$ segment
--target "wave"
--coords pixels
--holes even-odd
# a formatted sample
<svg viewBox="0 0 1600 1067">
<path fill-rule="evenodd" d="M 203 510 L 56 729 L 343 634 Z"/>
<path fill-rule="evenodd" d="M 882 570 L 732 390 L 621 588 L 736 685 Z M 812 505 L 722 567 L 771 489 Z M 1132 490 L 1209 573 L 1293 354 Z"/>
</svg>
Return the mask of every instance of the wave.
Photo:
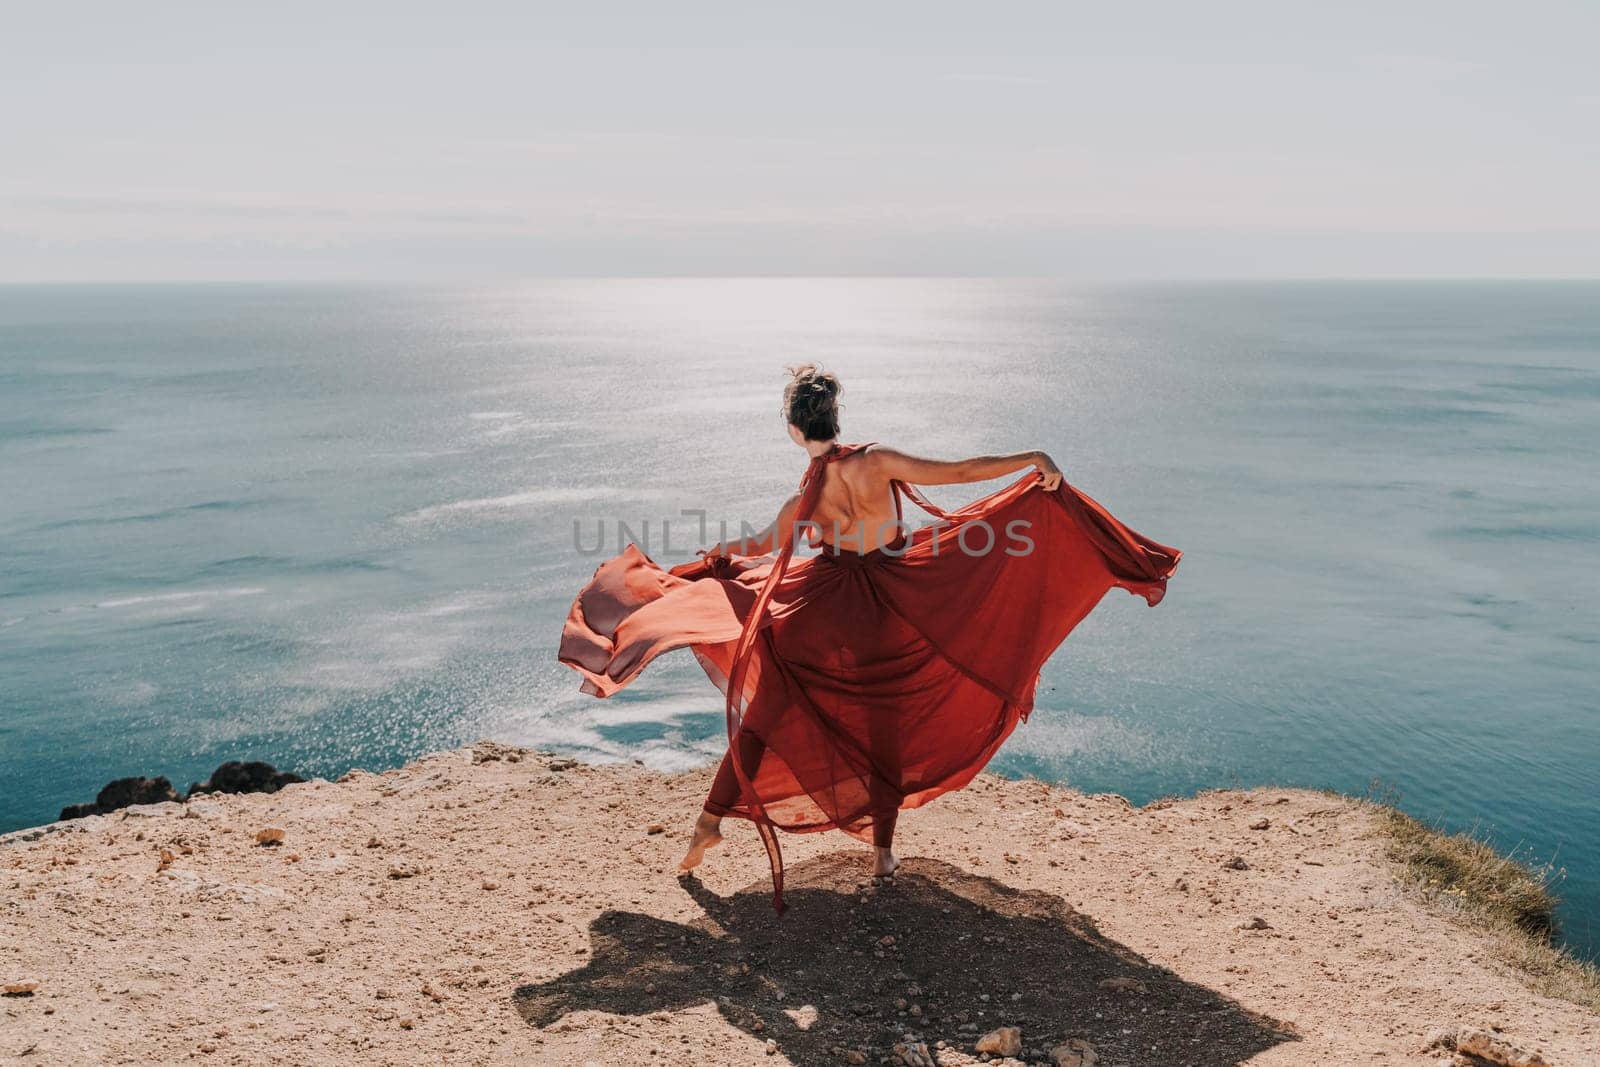
<svg viewBox="0 0 1600 1067">
<path fill-rule="evenodd" d="M 98 609 L 109 609 L 156 603 L 174 603 L 215 598 L 227 598 L 258 595 L 267 591 L 261 587 L 245 587 L 230 589 L 199 590 L 159 594 L 149 594 L 96 602 L 92 606 Z"/>
<path fill-rule="evenodd" d="M 462 591 L 413 605 L 345 619 L 337 629 L 304 641 L 296 652 L 282 656 L 287 672 L 278 680 L 281 686 L 304 693 L 325 695 L 379 692 L 412 680 L 429 678 L 459 652 L 479 646 L 504 620 L 494 613 L 513 595 L 503 591 Z"/>
<path fill-rule="evenodd" d="M 201 570 L 209 572 L 259 571 L 307 573 L 334 573 L 348 571 L 373 572 L 384 572 L 393 569 L 383 564 L 359 557 L 350 557 L 321 560 L 303 560 L 286 557 L 262 555 L 249 555 L 214 561 L 205 565 Z"/>
<path fill-rule="evenodd" d="M 409 525 L 450 518 L 465 517 L 484 512 L 515 511 L 555 504 L 585 503 L 622 497 L 639 498 L 657 495 L 648 491 L 601 487 L 589 488 L 554 488 L 530 490 L 494 497 L 468 499 L 430 506 L 400 516 L 394 521 Z"/>
<path fill-rule="evenodd" d="M 9 427 L 0 425 L 0 443 L 42 440 L 64 437 L 89 436 L 112 434 L 118 431 L 109 427 L 79 426 L 33 426 Z"/>
<path fill-rule="evenodd" d="M 1580 522 L 1569 524 L 1519 524 L 1501 527 L 1489 526 L 1458 526 L 1438 528 L 1430 532 L 1434 538 L 1482 541 L 1535 541 L 1573 543 L 1600 543 L 1600 526 Z"/>
<path fill-rule="evenodd" d="M 607 735 L 609 727 L 592 713 L 557 715 L 544 711 L 510 715 L 488 732 L 525 747 L 571 753 L 597 765 L 636 762 L 661 773 L 679 773 L 715 763 L 726 746 L 726 735 L 716 728 L 705 734 L 683 728 L 684 720 L 700 713 L 715 701 L 700 698 L 697 712 L 661 714 L 652 719 L 638 718 L 640 722 L 657 722 L 662 728 L 661 735 L 640 740 L 625 740 Z"/>
<path fill-rule="evenodd" d="M 1484 389 L 1517 394 L 1530 394 L 1536 397 L 1549 397 L 1561 399 L 1592 399 L 1600 396 L 1600 375 L 1589 375 L 1575 372 L 1569 377 L 1540 381 L 1518 380 L 1486 383 Z"/>
<path fill-rule="evenodd" d="M 207 501 L 147 512 L 109 516 L 98 516 L 56 520 L 38 525 L 32 529 L 37 532 L 83 527 L 109 526 L 134 523 L 158 522 L 198 513 L 215 512 L 234 512 L 268 505 L 275 502 L 262 499 L 226 499 Z"/>
</svg>

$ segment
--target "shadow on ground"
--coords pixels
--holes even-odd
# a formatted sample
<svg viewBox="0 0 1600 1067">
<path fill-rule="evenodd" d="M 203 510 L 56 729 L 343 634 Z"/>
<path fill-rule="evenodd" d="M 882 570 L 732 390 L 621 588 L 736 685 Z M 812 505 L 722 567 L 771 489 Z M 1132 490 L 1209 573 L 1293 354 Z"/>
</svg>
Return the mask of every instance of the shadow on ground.
<svg viewBox="0 0 1600 1067">
<path fill-rule="evenodd" d="M 789 869 L 786 894 L 789 910 L 780 920 L 771 909 L 770 886 L 764 881 L 723 899 L 692 878 L 683 881 L 706 915 L 687 926 L 634 912 L 606 911 L 591 923 L 592 957 L 588 965 L 545 983 L 519 987 L 512 996 L 519 1013 L 533 1027 L 548 1027 L 570 1012 L 592 1010 L 635 1016 L 716 1002 L 723 1016 L 735 1026 L 773 1042 L 797 1066 L 838 1065 L 851 1049 L 875 1064 L 898 1043 L 922 1041 L 937 1053 L 937 1041 L 970 1054 L 979 1035 L 1001 1025 L 1021 1026 L 1026 1060 L 1046 1060 L 1051 1047 L 1070 1037 L 1087 1038 L 1102 1064 L 1235 1065 L 1294 1036 L 1284 1027 L 1146 960 L 1096 931 L 1093 921 L 1054 895 L 1015 889 L 931 859 L 908 859 L 891 885 L 864 888 L 862 854 L 840 852 Z M 1143 989 L 1101 987 L 1110 978 L 1134 979 Z"/>
</svg>

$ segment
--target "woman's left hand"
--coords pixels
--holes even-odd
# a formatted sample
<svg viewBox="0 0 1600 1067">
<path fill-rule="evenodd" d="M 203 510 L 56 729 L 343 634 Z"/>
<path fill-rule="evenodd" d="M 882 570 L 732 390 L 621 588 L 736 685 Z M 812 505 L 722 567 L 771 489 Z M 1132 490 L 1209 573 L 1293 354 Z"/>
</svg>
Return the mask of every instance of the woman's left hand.
<svg viewBox="0 0 1600 1067">
<path fill-rule="evenodd" d="M 1063 473 L 1047 453 L 1040 451 L 1034 465 L 1039 473 L 1041 487 L 1048 492 L 1053 492 L 1061 485 L 1063 478 Z"/>
</svg>

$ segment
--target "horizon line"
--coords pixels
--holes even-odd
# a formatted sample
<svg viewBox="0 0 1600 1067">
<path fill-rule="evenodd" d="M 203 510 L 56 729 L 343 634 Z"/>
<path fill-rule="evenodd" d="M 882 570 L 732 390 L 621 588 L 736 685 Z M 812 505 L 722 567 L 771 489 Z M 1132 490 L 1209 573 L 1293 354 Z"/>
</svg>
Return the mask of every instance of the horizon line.
<svg viewBox="0 0 1600 1067">
<path fill-rule="evenodd" d="M 722 274 L 700 273 L 615 274 L 607 273 L 539 274 L 513 276 L 385 278 L 381 277 L 155 278 L 72 278 L 0 279 L 0 287 L 57 286 L 179 285 L 192 286 L 311 285 L 389 286 L 394 285 L 463 286 L 575 281 L 902 280 L 1032 281 L 1090 284 L 1222 284 L 1423 282 L 1428 283 L 1600 283 L 1600 275 L 1407 274 L 1251 275 L 1190 275 L 1150 276 L 1132 275 L 1096 277 L 1055 274 L 994 274 L 873 272 L 809 273 L 759 272 Z"/>
</svg>

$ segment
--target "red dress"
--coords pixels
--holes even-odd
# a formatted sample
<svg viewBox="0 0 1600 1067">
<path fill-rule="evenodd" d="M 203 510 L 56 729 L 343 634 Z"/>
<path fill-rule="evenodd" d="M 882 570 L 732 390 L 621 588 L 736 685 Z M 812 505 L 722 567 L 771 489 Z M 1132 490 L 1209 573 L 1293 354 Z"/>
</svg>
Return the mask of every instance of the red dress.
<svg viewBox="0 0 1600 1067">
<path fill-rule="evenodd" d="M 895 483 L 897 512 L 904 493 L 940 520 L 870 554 L 834 550 L 793 560 L 794 530 L 783 531 L 777 556 L 696 561 L 665 572 L 633 545 L 600 566 L 570 608 L 558 657 L 584 675 L 583 691 L 604 698 L 624 687 L 657 655 L 687 645 L 725 696 L 730 745 L 721 780 L 730 785 L 707 809 L 750 819 L 760 832 L 771 859 L 776 905 L 782 911 L 782 859 L 775 828 L 798 833 L 838 828 L 866 840 L 882 840 L 896 813 L 968 784 L 1031 709 L 1040 669 L 1050 654 L 1113 586 L 1158 603 L 1182 553 L 1136 533 L 1070 484 L 1046 493 L 1032 471 L 1009 486 L 946 514 L 908 486 Z M 825 465 L 868 447 L 850 444 L 812 460 L 801 486 L 796 525 L 814 509 Z"/>
</svg>

